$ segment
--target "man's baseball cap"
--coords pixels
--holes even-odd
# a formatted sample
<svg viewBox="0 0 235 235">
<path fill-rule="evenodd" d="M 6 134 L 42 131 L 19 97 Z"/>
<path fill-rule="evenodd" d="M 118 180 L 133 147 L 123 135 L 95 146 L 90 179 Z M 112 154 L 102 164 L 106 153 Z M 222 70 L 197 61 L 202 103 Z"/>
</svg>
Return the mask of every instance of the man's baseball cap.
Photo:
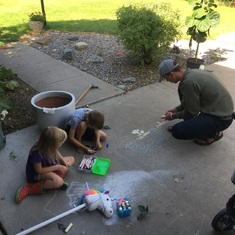
<svg viewBox="0 0 235 235">
<path fill-rule="evenodd" d="M 175 69 L 175 68 L 179 66 L 179 64 L 178 63 L 174 64 L 174 60 L 170 59 L 165 59 L 167 60 L 162 61 L 159 66 L 159 77 L 158 82 L 161 82 L 164 78 L 165 80 L 164 76 L 168 73 L 169 73 Z"/>
</svg>

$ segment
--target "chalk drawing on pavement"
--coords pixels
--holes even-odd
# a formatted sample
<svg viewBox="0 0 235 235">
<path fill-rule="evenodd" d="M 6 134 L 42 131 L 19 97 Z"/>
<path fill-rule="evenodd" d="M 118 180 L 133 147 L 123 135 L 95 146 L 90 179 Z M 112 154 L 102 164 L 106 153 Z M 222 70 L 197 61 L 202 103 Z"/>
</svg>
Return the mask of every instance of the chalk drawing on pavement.
<svg viewBox="0 0 235 235">
<path fill-rule="evenodd" d="M 142 129 L 141 132 L 139 129 L 135 130 L 133 130 L 132 134 L 137 134 L 137 139 L 131 141 L 126 144 L 125 148 L 129 150 L 132 150 L 146 152 L 151 149 L 166 141 L 167 134 L 165 129 L 165 122 L 160 123 L 160 124 L 146 132 L 145 133 Z"/>
<path fill-rule="evenodd" d="M 91 185 L 88 183 L 90 189 L 104 189 L 110 191 L 109 195 L 113 201 L 113 208 L 115 208 L 116 199 L 120 199 L 122 197 L 126 197 L 130 198 L 130 202 L 134 207 L 140 199 L 146 200 L 150 195 L 154 195 L 149 189 L 149 185 L 155 185 L 158 189 L 166 187 L 165 180 L 173 175 L 172 171 L 168 170 L 157 170 L 149 172 L 138 170 L 133 170 L 131 171 L 124 171 L 118 172 L 108 175 L 104 178 L 98 180 L 95 184 Z M 81 182 L 71 182 L 69 187 L 66 192 L 66 194 L 69 199 L 71 207 L 78 202 L 79 197 L 85 192 L 87 188 L 85 183 L 81 184 Z M 104 224 L 109 226 L 112 225 L 122 223 L 118 216 L 114 213 L 113 217 L 108 219 L 104 217 L 102 220 Z M 129 216 L 130 225 L 137 219 L 131 214 L 130 218 Z"/>
</svg>

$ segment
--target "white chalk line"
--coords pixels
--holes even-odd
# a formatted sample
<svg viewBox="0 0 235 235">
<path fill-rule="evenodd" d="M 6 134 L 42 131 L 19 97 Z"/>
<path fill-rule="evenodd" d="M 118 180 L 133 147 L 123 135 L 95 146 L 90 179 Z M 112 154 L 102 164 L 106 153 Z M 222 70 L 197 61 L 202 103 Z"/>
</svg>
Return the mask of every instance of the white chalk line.
<svg viewBox="0 0 235 235">
<path fill-rule="evenodd" d="M 159 188 L 166 187 L 164 183 L 161 182 L 167 177 L 172 176 L 172 172 L 168 170 L 158 170 L 150 172 L 147 172 L 139 170 L 134 170 L 130 171 L 124 171 L 118 172 L 108 175 L 103 179 L 98 181 L 95 185 L 90 185 L 88 181 L 89 189 L 100 189 L 102 184 L 102 188 L 110 191 L 110 198 L 114 199 L 118 199 L 122 197 L 126 197 L 129 199 L 130 203 L 136 211 L 138 201 L 142 199 L 144 202 L 148 198 L 149 190 L 149 185 L 148 181 L 155 181 Z M 128 226 L 132 226 L 136 219 L 133 213 L 125 220 L 119 218 L 116 212 L 116 201 L 114 200 L 113 205 L 114 211 L 114 215 L 110 218 L 102 217 L 102 221 L 105 225 L 109 226 L 117 224 L 127 223 L 128 220 Z M 86 189 L 85 184 L 81 184 L 81 182 L 72 182 L 69 188 L 66 193 L 69 198 L 71 206 L 78 201 L 78 196 L 82 195 Z"/>
<path fill-rule="evenodd" d="M 44 208 L 45 211 L 55 216 L 56 216 L 56 214 L 50 210 L 46 208 L 49 208 L 50 205 L 54 200 L 56 196 L 56 192 L 55 191 L 52 197 L 46 204 Z"/>
<path fill-rule="evenodd" d="M 167 121 L 161 123 L 160 124 L 146 132 L 140 131 L 138 132 L 138 129 L 133 131 L 132 133 L 137 133 L 137 137 L 137 139 L 132 141 L 128 142 L 125 147 L 126 149 L 131 150 L 146 152 L 153 148 L 154 148 L 157 146 L 159 146 L 159 144 L 166 141 L 166 130 L 164 129 L 163 128 L 167 122 Z M 139 134 L 138 133 L 142 133 L 143 134 L 142 136 Z"/>
</svg>

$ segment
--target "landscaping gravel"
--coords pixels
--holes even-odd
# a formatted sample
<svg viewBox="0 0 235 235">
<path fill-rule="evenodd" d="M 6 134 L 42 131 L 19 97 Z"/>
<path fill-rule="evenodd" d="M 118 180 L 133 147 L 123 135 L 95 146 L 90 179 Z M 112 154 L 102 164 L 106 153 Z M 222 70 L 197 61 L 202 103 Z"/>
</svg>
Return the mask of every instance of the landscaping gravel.
<svg viewBox="0 0 235 235">
<path fill-rule="evenodd" d="M 127 91 L 132 90 L 157 81 L 158 75 L 158 62 L 148 66 L 141 66 L 135 63 L 131 60 L 121 44 L 117 40 L 115 36 L 90 33 L 71 33 L 47 31 L 38 34 L 33 34 L 25 35 L 20 41 L 25 43 L 56 59 L 61 60 L 65 49 L 74 52 L 72 54 L 76 60 L 62 60 L 90 74 L 111 84 Z M 33 109 L 30 100 L 38 92 L 24 82 L 19 78 L 17 78 L 21 87 L 13 92 L 8 92 L 7 96 L 16 101 L 14 109 L 9 113 L 4 121 L 4 133 L 7 134 L 14 132 L 35 124 L 33 116 Z M 215 41 L 207 41 L 200 45 L 200 53 L 199 57 L 204 59 L 206 65 L 229 57 L 233 54 L 234 58 L 235 44 L 235 33 L 223 34 Z M 179 63 L 185 65 L 186 58 L 190 56 L 190 52 L 188 48 L 188 41 L 182 40 L 175 43 L 176 47 L 173 46 L 166 57 L 177 58 Z M 88 46 L 82 50 L 75 49 L 75 44 L 79 42 L 85 42 Z M 95 63 L 89 62 L 89 58 L 102 58 L 103 62 Z"/>
<path fill-rule="evenodd" d="M 79 33 L 47 31 L 41 33 L 28 35 L 23 40 L 24 42 L 46 54 L 56 59 L 61 60 L 85 72 L 111 84 L 127 91 L 132 90 L 137 88 L 157 81 L 158 77 L 158 62 L 152 64 L 147 66 L 143 66 L 130 59 L 122 44 L 118 42 L 116 37 L 117 36 L 93 33 Z M 234 49 L 233 39 L 235 34 L 231 33 L 226 35 L 221 36 L 218 40 L 210 41 L 200 44 L 200 50 L 199 58 L 204 59 L 206 65 L 225 59 L 229 56 L 229 53 L 232 53 L 231 44 Z M 190 51 L 188 47 L 188 40 L 181 40 L 173 44 L 166 57 L 174 59 L 178 59 L 181 64 L 184 65 L 188 57 L 192 57 L 195 50 Z M 80 42 L 88 45 L 83 47 L 83 49 L 77 49 L 76 44 Z M 70 52 L 69 56 L 64 56 L 65 52 Z"/>
</svg>

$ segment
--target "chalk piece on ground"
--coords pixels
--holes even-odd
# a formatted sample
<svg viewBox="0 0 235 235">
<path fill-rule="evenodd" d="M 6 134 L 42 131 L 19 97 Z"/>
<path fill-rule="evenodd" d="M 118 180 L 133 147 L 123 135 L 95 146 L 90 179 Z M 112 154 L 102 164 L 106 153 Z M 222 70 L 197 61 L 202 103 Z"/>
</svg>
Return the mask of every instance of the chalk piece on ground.
<svg viewBox="0 0 235 235">
<path fill-rule="evenodd" d="M 68 233 L 72 227 L 73 225 L 74 224 L 70 223 L 65 230 L 65 233 Z"/>
</svg>

